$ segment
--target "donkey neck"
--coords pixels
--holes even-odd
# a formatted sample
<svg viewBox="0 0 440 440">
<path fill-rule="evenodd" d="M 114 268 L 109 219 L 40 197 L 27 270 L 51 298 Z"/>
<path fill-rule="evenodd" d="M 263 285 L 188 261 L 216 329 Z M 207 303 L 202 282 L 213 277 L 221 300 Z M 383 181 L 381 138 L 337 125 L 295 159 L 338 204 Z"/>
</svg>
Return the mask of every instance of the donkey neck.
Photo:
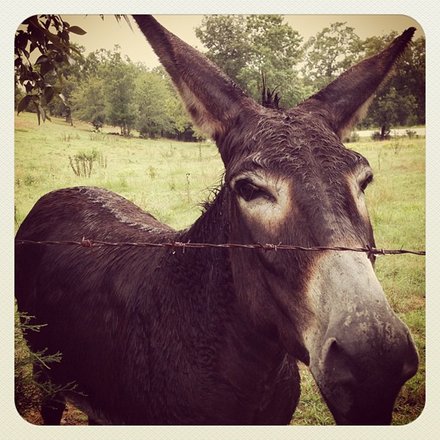
<svg viewBox="0 0 440 440">
<path fill-rule="evenodd" d="M 236 270 L 237 258 L 241 261 L 246 260 L 251 254 L 246 251 L 240 253 L 240 249 L 214 248 L 207 247 L 199 249 L 185 249 L 185 254 L 189 256 L 187 261 L 190 266 L 186 270 L 198 273 L 197 280 L 209 301 L 218 302 L 219 307 L 226 307 L 231 314 L 240 315 L 240 319 L 236 321 L 247 327 L 246 331 L 253 334 L 254 339 L 265 340 L 270 350 L 274 349 L 278 351 L 281 346 L 277 336 L 277 332 L 273 323 L 263 320 L 257 323 L 249 311 L 251 307 L 243 291 L 243 282 L 246 286 L 256 279 L 255 271 L 265 270 L 255 258 L 251 258 L 251 263 L 246 274 Z M 228 190 L 223 186 L 215 199 L 206 209 L 200 218 L 188 229 L 177 234 L 178 239 L 182 242 L 224 244 L 234 241 L 240 242 L 240 238 L 233 239 L 232 229 L 234 221 L 232 215 Z M 256 305 L 259 301 L 252 301 L 252 306 Z M 182 255 L 183 251 L 178 250 L 176 252 Z M 244 281 L 243 277 L 248 278 L 249 282 Z M 260 294 L 255 290 L 255 296 Z"/>
<path fill-rule="evenodd" d="M 230 232 L 230 226 L 228 212 L 228 208 L 226 205 L 226 190 L 221 188 L 213 201 L 206 204 L 204 211 L 192 226 L 182 231 L 178 232 L 177 236 L 184 242 L 203 243 L 211 243 L 216 244 L 227 243 Z M 220 249 L 215 249 L 215 253 L 221 251 Z"/>
</svg>

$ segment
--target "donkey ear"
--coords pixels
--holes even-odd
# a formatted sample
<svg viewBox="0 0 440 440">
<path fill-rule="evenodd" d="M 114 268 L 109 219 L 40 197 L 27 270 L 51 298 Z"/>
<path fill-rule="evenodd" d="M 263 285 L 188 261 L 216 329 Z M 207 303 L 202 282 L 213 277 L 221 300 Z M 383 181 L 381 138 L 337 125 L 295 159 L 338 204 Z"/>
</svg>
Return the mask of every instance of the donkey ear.
<svg viewBox="0 0 440 440">
<path fill-rule="evenodd" d="M 352 67 L 323 89 L 298 106 L 302 110 L 319 115 L 327 121 L 332 129 L 341 139 L 351 131 L 354 127 L 365 115 L 377 89 L 389 76 L 396 62 L 408 46 L 416 28 L 410 28 L 397 38 L 382 52 L 364 60 Z"/>
<path fill-rule="evenodd" d="M 238 114 L 241 103 L 245 100 L 250 100 L 242 90 L 215 65 L 199 52 L 160 25 L 152 16 L 144 15 L 134 15 L 133 17 L 153 48 L 176 87 L 187 109 L 195 124 L 203 131 L 216 140 L 224 135 Z"/>
</svg>

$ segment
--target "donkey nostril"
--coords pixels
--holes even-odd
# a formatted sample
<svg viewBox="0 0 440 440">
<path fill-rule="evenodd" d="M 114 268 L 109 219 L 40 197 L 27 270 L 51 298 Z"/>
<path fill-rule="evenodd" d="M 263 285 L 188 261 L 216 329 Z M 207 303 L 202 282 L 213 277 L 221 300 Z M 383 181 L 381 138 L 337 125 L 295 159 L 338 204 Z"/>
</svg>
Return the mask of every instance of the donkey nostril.
<svg viewBox="0 0 440 440">
<path fill-rule="evenodd" d="M 409 333 L 394 338 L 393 342 L 379 350 L 377 344 L 364 342 L 354 337 L 350 339 L 346 337 L 342 339 L 335 337 L 328 338 L 322 347 L 322 365 L 326 373 L 332 376 L 331 381 L 347 385 L 353 382 L 362 382 L 376 376 L 377 380 L 384 383 L 388 381 L 402 384 L 412 377 L 418 370 L 419 358 L 415 345 Z"/>
<path fill-rule="evenodd" d="M 324 344 L 322 352 L 323 371 L 323 375 L 326 379 L 320 382 L 320 388 L 323 395 L 334 415 L 336 410 L 338 414 L 346 417 L 353 405 L 354 391 L 356 387 L 356 379 L 353 372 L 353 367 L 350 360 L 341 344 L 333 337 L 328 339 Z"/>
<path fill-rule="evenodd" d="M 344 423 L 369 424 L 389 424 L 396 397 L 402 385 L 417 372 L 418 364 L 418 355 L 413 341 L 406 326 L 399 321 L 395 322 L 391 330 L 385 333 L 384 326 L 375 325 L 343 325 L 346 321 L 341 325 L 334 325 L 328 331 L 317 357 L 312 358 L 311 369 L 323 396 L 338 424 Z"/>
<path fill-rule="evenodd" d="M 327 373 L 332 375 L 335 382 L 348 384 L 355 380 L 353 373 L 353 366 L 349 356 L 345 351 L 341 344 L 339 344 L 336 338 L 332 337 L 327 340 L 323 348 L 323 353 L 324 367 Z"/>
</svg>

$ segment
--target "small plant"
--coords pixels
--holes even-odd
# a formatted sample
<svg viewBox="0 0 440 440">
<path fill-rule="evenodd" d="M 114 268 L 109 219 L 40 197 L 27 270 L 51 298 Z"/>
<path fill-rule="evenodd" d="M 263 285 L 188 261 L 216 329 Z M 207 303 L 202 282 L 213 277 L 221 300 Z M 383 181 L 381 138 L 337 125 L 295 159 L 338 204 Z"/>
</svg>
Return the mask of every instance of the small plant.
<svg viewBox="0 0 440 440">
<path fill-rule="evenodd" d="M 34 352 L 28 347 L 24 336 L 29 332 L 39 332 L 44 325 L 39 325 L 31 324 L 32 317 L 20 312 L 16 309 L 15 316 L 15 403 L 17 410 L 22 417 L 26 419 L 30 417 L 40 409 L 43 400 L 54 398 L 56 394 L 62 391 L 74 391 L 76 387 L 72 382 L 63 386 L 59 386 L 52 383 L 49 379 L 44 380 L 42 374 L 50 368 L 49 364 L 53 363 L 57 363 L 61 361 L 61 353 L 47 354 L 46 350 Z"/>
<path fill-rule="evenodd" d="M 186 194 L 188 203 L 192 202 L 191 201 L 190 190 L 190 178 L 191 174 L 190 173 L 186 173 Z"/>
<path fill-rule="evenodd" d="M 93 167 L 93 162 L 99 158 L 99 154 L 96 150 L 92 150 L 92 151 L 88 153 L 84 152 L 80 152 L 73 156 L 73 160 L 69 155 L 69 162 L 72 169 L 76 176 L 81 176 L 90 177 Z M 105 158 L 105 167 L 107 162 Z"/>
<path fill-rule="evenodd" d="M 349 143 L 355 142 L 359 142 L 360 138 L 359 134 L 356 132 L 354 131 L 350 133 L 350 135 L 345 138 L 344 137 L 344 142 Z"/>
<path fill-rule="evenodd" d="M 101 152 L 100 152 L 96 155 L 98 156 L 97 158 L 99 165 L 103 168 L 107 168 L 107 156 L 105 155 Z"/>
<path fill-rule="evenodd" d="M 373 141 L 377 141 L 388 140 L 391 138 L 391 135 L 389 130 L 386 130 L 382 133 L 378 131 L 374 131 L 371 136 L 371 138 Z"/>
<path fill-rule="evenodd" d="M 29 174 L 26 174 L 24 178 L 24 184 L 27 186 L 32 186 L 36 181 L 33 175 Z"/>
<path fill-rule="evenodd" d="M 153 180 L 156 178 L 157 174 L 156 170 L 153 166 L 149 166 L 148 170 L 148 174 L 152 181 Z"/>
<path fill-rule="evenodd" d="M 381 168 L 381 162 L 383 151 L 382 147 L 380 147 L 377 151 L 378 166 L 378 170 L 382 169 Z"/>
<path fill-rule="evenodd" d="M 60 135 L 60 139 L 65 142 L 70 142 L 71 138 L 71 134 L 69 133 L 62 132 Z"/>
<path fill-rule="evenodd" d="M 98 131 L 96 131 L 89 134 L 89 139 L 92 141 L 105 142 L 107 141 L 109 136 L 108 135 Z"/>
<path fill-rule="evenodd" d="M 99 142 L 100 142 L 107 145 L 114 145 L 119 141 L 118 137 L 118 133 L 114 133 L 114 136 L 109 133 L 104 133 L 100 131 L 94 131 L 89 134 L 89 137 L 90 141 Z"/>
<path fill-rule="evenodd" d="M 396 135 L 392 137 L 391 146 L 395 154 L 399 154 L 402 149 L 403 145 L 403 136 L 400 136 Z"/>
<path fill-rule="evenodd" d="M 176 148 L 171 144 L 168 150 L 161 151 L 161 156 L 165 158 L 170 158 L 174 156 Z"/>
<path fill-rule="evenodd" d="M 92 141 L 103 141 L 105 137 L 105 135 L 100 132 L 93 132 L 89 134 L 89 140 Z"/>
<path fill-rule="evenodd" d="M 417 132 L 415 130 L 407 129 L 406 131 L 406 135 L 411 139 L 415 138 L 416 136 L 417 138 Z"/>
</svg>

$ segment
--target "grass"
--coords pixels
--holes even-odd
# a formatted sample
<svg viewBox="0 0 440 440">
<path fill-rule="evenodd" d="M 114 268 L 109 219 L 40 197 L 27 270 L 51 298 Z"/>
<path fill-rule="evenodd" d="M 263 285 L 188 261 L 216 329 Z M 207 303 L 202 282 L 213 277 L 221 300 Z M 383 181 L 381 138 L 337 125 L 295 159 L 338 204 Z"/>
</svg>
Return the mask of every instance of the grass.
<svg viewBox="0 0 440 440">
<path fill-rule="evenodd" d="M 195 143 L 184 144 L 167 140 L 144 140 L 137 138 L 125 138 L 104 133 L 92 133 L 89 126 L 79 123 L 74 127 L 67 126 L 63 121 L 55 118 L 40 127 L 36 126 L 35 115 L 23 114 L 16 118 L 15 149 L 15 191 L 16 225 L 20 224 L 34 204 L 40 197 L 51 190 L 69 186 L 86 185 L 99 186 L 112 190 L 129 199 L 161 220 L 175 228 L 180 229 L 192 224 L 200 214 L 199 204 L 208 198 L 211 187 L 220 183 L 223 169 L 216 147 L 208 143 L 199 144 Z M 68 157 L 79 157 L 92 154 L 96 157 L 90 177 L 82 173 L 79 177 L 73 171 Z"/>
<path fill-rule="evenodd" d="M 77 123 L 74 128 L 57 119 L 38 127 L 35 115 L 22 113 L 16 120 L 15 141 L 15 219 L 17 228 L 37 200 L 46 193 L 57 188 L 80 185 L 94 185 L 110 189 L 129 199 L 175 229 L 182 229 L 193 223 L 200 214 L 199 204 L 209 197 L 210 189 L 220 182 L 223 171 L 221 159 L 214 144 L 181 143 L 168 140 L 143 140 L 134 137 L 128 139 L 104 133 L 92 133 L 89 125 Z M 425 138 L 393 140 L 379 143 L 363 139 L 347 146 L 365 155 L 375 171 L 375 179 L 367 191 L 367 201 L 378 247 L 386 249 L 402 249 L 425 250 Z M 417 255 L 379 256 L 376 265 L 376 272 L 392 307 L 411 329 L 422 360 L 417 375 L 405 384 L 398 398 L 393 419 L 393 424 L 406 424 L 416 419 L 423 409 L 425 398 L 425 258 Z M 292 423 L 296 425 L 327 425 L 335 422 L 321 398 L 316 385 L 306 367 L 301 366 L 302 384 L 302 396 Z M 90 177 L 74 174 L 68 158 L 81 157 L 93 154 L 94 160 Z"/>
<path fill-rule="evenodd" d="M 425 250 L 425 139 L 407 139 L 403 138 L 382 143 L 370 143 L 353 145 L 354 148 L 368 158 L 375 171 L 375 180 L 367 192 L 367 201 L 378 247 L 386 249 L 403 249 Z M 425 398 L 425 257 L 402 255 L 395 257 L 378 257 L 376 264 L 376 272 L 392 307 L 403 321 L 409 326 L 419 352 L 421 362 L 417 375 L 405 384 L 397 400 L 393 420 L 395 424 L 406 424 L 418 417 L 424 408 Z"/>
</svg>

